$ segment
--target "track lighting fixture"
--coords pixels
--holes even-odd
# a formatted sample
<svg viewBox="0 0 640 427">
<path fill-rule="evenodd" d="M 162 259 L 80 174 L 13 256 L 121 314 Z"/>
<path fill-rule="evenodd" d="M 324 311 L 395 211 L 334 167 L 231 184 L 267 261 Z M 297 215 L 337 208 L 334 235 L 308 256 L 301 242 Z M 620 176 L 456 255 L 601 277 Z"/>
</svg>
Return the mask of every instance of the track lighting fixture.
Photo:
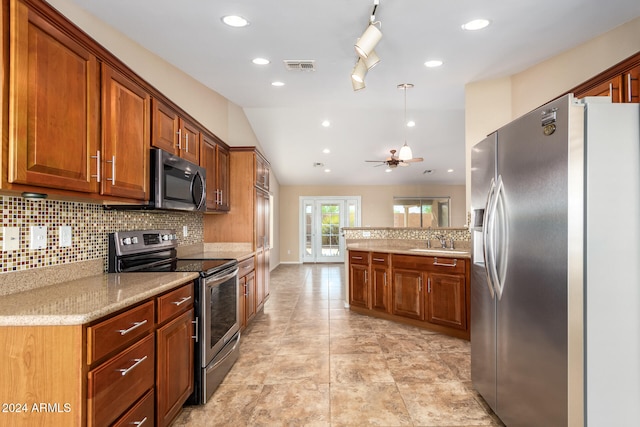
<svg viewBox="0 0 640 427">
<path fill-rule="evenodd" d="M 376 24 L 380 25 L 379 21 L 375 22 L 375 13 L 379 4 L 379 0 L 374 0 L 374 5 L 373 10 L 370 16 L 369 23 L 362 36 L 358 39 L 354 45 L 358 58 L 351 75 L 353 90 L 356 91 L 365 88 L 364 79 L 368 70 L 372 68 L 379 63 L 380 59 L 374 49 L 382 37 L 382 33 Z"/>
</svg>

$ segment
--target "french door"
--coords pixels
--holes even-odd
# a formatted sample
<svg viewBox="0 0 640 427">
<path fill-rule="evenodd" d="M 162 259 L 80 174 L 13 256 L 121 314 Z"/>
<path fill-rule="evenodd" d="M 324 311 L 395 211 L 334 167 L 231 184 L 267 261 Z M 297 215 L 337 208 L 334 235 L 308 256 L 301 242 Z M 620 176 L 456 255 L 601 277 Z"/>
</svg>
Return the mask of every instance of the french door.
<svg viewBox="0 0 640 427">
<path fill-rule="evenodd" d="M 352 197 L 300 197 L 301 229 L 300 234 L 301 238 L 300 247 L 302 251 L 302 262 L 344 262 L 345 244 L 344 238 L 341 236 L 340 229 L 344 227 L 360 227 L 360 196 Z"/>
</svg>

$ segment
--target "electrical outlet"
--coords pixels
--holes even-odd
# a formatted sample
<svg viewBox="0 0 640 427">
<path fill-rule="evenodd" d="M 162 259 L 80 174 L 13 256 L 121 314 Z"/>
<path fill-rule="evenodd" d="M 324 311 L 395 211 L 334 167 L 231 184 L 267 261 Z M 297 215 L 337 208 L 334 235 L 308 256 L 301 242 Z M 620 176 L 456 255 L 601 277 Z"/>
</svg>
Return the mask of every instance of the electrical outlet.
<svg viewBox="0 0 640 427">
<path fill-rule="evenodd" d="M 47 226 L 30 226 L 30 250 L 44 249 L 47 245 Z"/>
<path fill-rule="evenodd" d="M 184 225 L 183 228 L 183 237 L 187 237 L 188 235 L 188 226 Z"/>
<path fill-rule="evenodd" d="M 367 238 L 371 237 L 371 232 L 369 231 L 363 231 L 363 234 L 362 232 L 363 237 Z"/>
<path fill-rule="evenodd" d="M 72 227 L 70 226 L 60 226 L 59 229 L 59 246 L 62 247 L 68 247 L 72 246 Z"/>
<path fill-rule="evenodd" d="M 3 251 L 10 251 L 19 250 L 20 242 L 20 227 L 3 227 Z"/>
</svg>

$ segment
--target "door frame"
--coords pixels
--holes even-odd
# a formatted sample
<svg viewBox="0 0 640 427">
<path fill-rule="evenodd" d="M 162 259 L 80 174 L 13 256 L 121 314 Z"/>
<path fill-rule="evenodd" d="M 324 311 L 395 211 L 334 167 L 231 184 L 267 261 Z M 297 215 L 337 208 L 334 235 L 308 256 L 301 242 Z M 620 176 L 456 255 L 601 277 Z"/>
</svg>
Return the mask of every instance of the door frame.
<svg viewBox="0 0 640 427">
<path fill-rule="evenodd" d="M 299 196 L 299 258 L 302 263 L 335 262 L 344 262 L 346 249 L 345 240 L 342 231 L 339 236 L 339 251 L 340 255 L 333 260 L 327 260 L 315 253 L 316 251 L 310 256 L 306 254 L 305 205 L 312 202 L 314 207 L 313 218 L 316 222 L 317 208 L 320 203 L 341 203 L 341 207 L 340 230 L 344 227 L 359 227 L 361 223 L 361 196 Z M 354 205 L 355 211 L 353 224 L 349 224 L 349 207 Z M 312 245 L 314 249 L 317 244 L 317 229 L 312 231 Z"/>
</svg>

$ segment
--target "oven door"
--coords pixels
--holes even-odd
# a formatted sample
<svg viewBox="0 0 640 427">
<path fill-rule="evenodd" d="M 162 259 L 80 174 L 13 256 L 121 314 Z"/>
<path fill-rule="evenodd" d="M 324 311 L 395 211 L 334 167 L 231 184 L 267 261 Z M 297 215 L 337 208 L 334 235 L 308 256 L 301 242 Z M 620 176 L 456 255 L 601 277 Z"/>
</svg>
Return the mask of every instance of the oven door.
<svg viewBox="0 0 640 427">
<path fill-rule="evenodd" d="M 235 266 L 216 274 L 202 279 L 201 296 L 202 305 L 201 352 L 201 367 L 205 369 L 224 346 L 239 330 L 239 306 L 238 283 L 238 268 Z"/>
</svg>

